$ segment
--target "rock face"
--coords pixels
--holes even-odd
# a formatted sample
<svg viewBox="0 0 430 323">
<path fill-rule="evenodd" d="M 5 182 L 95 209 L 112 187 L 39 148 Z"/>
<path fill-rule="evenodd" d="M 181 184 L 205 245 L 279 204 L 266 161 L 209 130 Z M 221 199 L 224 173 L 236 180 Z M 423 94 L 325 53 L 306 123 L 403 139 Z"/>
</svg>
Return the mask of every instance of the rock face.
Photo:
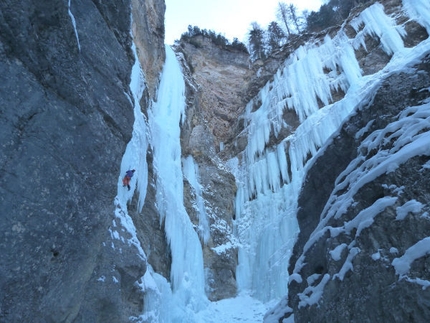
<svg viewBox="0 0 430 323">
<path fill-rule="evenodd" d="M 114 216 L 113 200 L 116 194 L 118 169 L 125 146 L 131 137 L 133 112 L 130 102 L 129 77 L 134 58 L 131 50 L 130 17 L 130 0 L 98 1 L 80 0 L 43 2 L 27 0 L 17 2 L 6 0 L 0 3 L 0 123 L 0 201 L 1 207 L 0 240 L 0 322 L 124 322 L 141 313 L 143 300 L 134 284 L 144 273 L 145 265 L 132 248 L 126 247 L 121 255 L 111 247 L 109 228 Z M 164 13 L 164 1 L 154 1 L 151 15 L 162 21 Z M 146 41 L 159 44 L 163 42 L 161 32 L 146 36 Z M 162 55 L 153 54 L 156 65 L 161 66 Z M 144 19 L 139 23 L 153 25 Z M 159 46 L 150 48 L 156 52 Z"/>
<path fill-rule="evenodd" d="M 430 97 L 428 89 L 430 84 L 430 61 L 428 56 L 411 74 L 396 74 L 386 79 L 378 90 L 372 103 L 364 107 L 349 120 L 321 157 L 315 163 L 309 172 L 299 200 L 300 210 L 298 217 L 302 230 L 296 246 L 291 265 L 292 274 L 299 256 L 305 257 L 307 263 L 299 272 L 303 279 L 301 283 L 291 282 L 289 288 L 289 305 L 294 311 L 294 320 L 300 322 L 334 322 L 341 318 L 349 322 L 423 322 L 429 320 L 430 314 L 426 307 L 430 300 L 430 292 L 419 284 L 413 283 L 413 279 L 430 280 L 428 257 L 422 257 L 412 263 L 409 278 L 400 277 L 392 264 L 395 258 L 399 258 L 410 247 L 428 236 L 430 225 L 427 215 L 430 172 L 426 166 L 430 156 L 418 156 L 410 159 L 391 172 L 385 173 L 358 189 L 354 196 L 354 203 L 341 217 L 332 219 L 323 225 L 336 229 L 363 214 L 380 201 L 393 201 L 388 207 L 381 207 L 372 225 L 361 220 L 363 229 L 332 235 L 329 231 L 305 249 L 312 232 L 317 228 L 320 216 L 338 177 L 352 161 L 361 158 L 368 160 L 379 152 L 374 150 L 363 151 L 359 148 L 363 138 L 356 135 L 362 129 L 366 129 L 366 134 L 381 130 L 398 119 L 400 113 L 410 106 L 420 105 Z M 308 284 L 314 286 L 325 283 L 321 300 L 316 306 L 303 306 L 304 295 L 310 296 L 313 292 L 304 290 Z M 419 209 L 409 209 L 401 221 L 398 217 L 400 208 L 411 201 L 418 201 Z M 392 141 L 383 148 L 392 149 L 396 142 Z M 324 283 L 324 277 L 336 277 Z M 348 190 L 355 191 L 354 187 L 349 186 Z M 311 283 L 312 276 L 316 281 Z"/>
<path fill-rule="evenodd" d="M 158 85 L 159 77 L 165 59 L 164 40 L 164 14 L 166 7 L 164 1 L 156 0 L 131 0 L 132 14 L 132 30 L 135 44 L 137 48 L 137 52 L 141 66 L 144 72 L 146 81 L 147 91 L 151 98 L 155 98 L 155 92 Z M 143 108 L 147 108 L 147 103 L 143 103 Z"/>
<path fill-rule="evenodd" d="M 176 51 L 182 53 L 184 59 L 184 63 L 190 72 L 190 77 L 195 81 L 195 88 L 193 89 L 195 100 L 195 104 L 200 114 L 205 126 L 213 138 L 216 152 L 220 150 L 220 144 L 228 144 L 238 133 L 237 121 L 243 110 L 250 98 L 249 88 L 252 80 L 253 70 L 250 68 L 249 55 L 240 51 L 223 49 L 213 44 L 210 38 L 199 36 L 194 36 L 191 42 L 182 42 L 176 47 Z M 191 139 L 190 144 L 195 148 L 197 148 Z M 202 153 L 194 149 L 194 153 Z"/>
</svg>

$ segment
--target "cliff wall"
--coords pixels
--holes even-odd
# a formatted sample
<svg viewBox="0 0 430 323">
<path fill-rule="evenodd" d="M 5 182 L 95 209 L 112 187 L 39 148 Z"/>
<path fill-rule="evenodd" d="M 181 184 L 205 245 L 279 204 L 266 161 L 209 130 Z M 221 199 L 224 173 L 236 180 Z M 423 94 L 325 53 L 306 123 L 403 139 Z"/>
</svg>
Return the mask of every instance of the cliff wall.
<svg viewBox="0 0 430 323">
<path fill-rule="evenodd" d="M 114 215 L 113 199 L 116 195 L 119 165 L 126 145 L 130 138 L 134 119 L 129 85 L 134 56 L 131 49 L 131 7 L 135 25 L 144 25 L 145 29 L 139 29 L 139 47 L 155 68 L 144 65 L 148 72 L 147 95 L 142 99 L 148 101 L 157 83 L 156 76 L 163 62 L 163 33 L 164 1 L 98 1 L 82 0 L 60 1 L 5 1 L 0 3 L 0 140 L 1 144 L 0 165 L 0 252 L 2 260 L 0 266 L 0 322 L 125 322 L 142 311 L 143 299 L 135 284 L 145 271 L 145 263 L 125 243 L 122 254 L 112 248 L 109 231 Z"/>
</svg>

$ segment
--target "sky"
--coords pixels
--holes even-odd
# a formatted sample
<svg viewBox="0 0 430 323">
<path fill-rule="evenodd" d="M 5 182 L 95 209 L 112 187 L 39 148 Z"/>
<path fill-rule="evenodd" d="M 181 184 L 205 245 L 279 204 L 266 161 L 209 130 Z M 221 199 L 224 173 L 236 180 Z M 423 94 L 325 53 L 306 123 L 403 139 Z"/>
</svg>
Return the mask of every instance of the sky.
<svg viewBox="0 0 430 323">
<path fill-rule="evenodd" d="M 213 30 L 217 33 L 221 33 L 225 37 L 231 41 L 236 37 L 239 41 L 246 42 L 247 37 L 246 35 L 252 22 L 256 21 L 264 30 L 270 22 L 276 20 L 276 10 L 278 2 L 293 3 L 298 9 L 299 14 L 305 9 L 317 11 L 323 3 L 323 0 L 293 0 L 289 1 L 271 0 L 219 0 L 215 1 L 201 0 L 165 0 L 166 4 L 165 24 L 166 28 L 166 44 L 173 44 L 174 40 L 179 39 L 181 34 L 187 31 L 188 25 L 197 26 L 201 29 Z"/>
</svg>

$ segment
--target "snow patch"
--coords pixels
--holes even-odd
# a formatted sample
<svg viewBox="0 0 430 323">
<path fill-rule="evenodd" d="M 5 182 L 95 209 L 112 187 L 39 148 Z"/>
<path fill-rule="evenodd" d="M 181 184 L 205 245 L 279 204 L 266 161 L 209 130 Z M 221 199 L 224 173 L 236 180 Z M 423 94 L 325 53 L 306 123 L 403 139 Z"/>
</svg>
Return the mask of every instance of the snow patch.
<svg viewBox="0 0 430 323">
<path fill-rule="evenodd" d="M 334 249 L 329 252 L 331 256 L 334 261 L 339 261 L 341 259 L 341 255 L 343 251 L 347 246 L 347 244 L 345 243 L 343 243 L 339 245 Z"/>
<path fill-rule="evenodd" d="M 352 271 L 353 270 L 353 266 L 352 262 L 354 258 L 360 251 L 361 250 L 357 247 L 351 247 L 349 250 L 348 256 L 339 272 L 333 276 L 333 279 L 338 278 L 339 278 L 339 280 L 343 281 L 344 278 L 346 273 L 350 270 Z"/>
<path fill-rule="evenodd" d="M 427 161 L 426 163 L 422 165 L 422 167 L 420 171 L 427 170 L 425 169 L 430 169 L 430 161 Z"/>
<path fill-rule="evenodd" d="M 344 224 L 345 232 L 349 234 L 353 229 L 357 229 L 355 237 L 359 236 L 362 230 L 372 225 L 374 221 L 374 217 L 384 211 L 388 207 L 393 205 L 397 201 L 397 197 L 392 197 L 386 196 L 388 197 L 381 198 L 376 201 L 369 207 L 361 211 L 356 215 L 354 219 Z"/>
<path fill-rule="evenodd" d="M 381 259 L 381 255 L 379 251 L 377 251 L 377 252 L 371 255 L 371 257 L 374 261 L 379 260 Z"/>
<path fill-rule="evenodd" d="M 319 283 L 315 286 L 308 286 L 303 292 L 298 294 L 300 301 L 298 307 L 300 308 L 317 304 L 321 297 L 322 296 L 325 285 L 329 282 L 330 278 L 330 274 L 325 274 Z"/>
<path fill-rule="evenodd" d="M 410 268 L 412 263 L 419 258 L 423 257 L 430 254 L 430 237 L 426 237 L 407 249 L 402 257 L 396 258 L 392 261 L 392 265 L 395 269 L 397 275 L 401 277 L 409 273 Z"/>
<path fill-rule="evenodd" d="M 424 205 L 414 199 L 409 201 L 408 201 L 404 204 L 401 206 L 396 208 L 397 216 L 396 215 L 396 220 L 404 220 L 409 213 L 413 213 L 415 214 L 421 212 L 421 211 L 424 206 Z"/>
<path fill-rule="evenodd" d="M 393 247 L 392 246 L 389 250 L 390 253 L 393 254 L 398 254 L 398 252 L 399 252 L 397 248 Z"/>
<path fill-rule="evenodd" d="M 216 246 L 218 247 L 211 248 L 214 252 L 220 255 L 226 253 L 226 252 L 234 247 L 232 243 L 230 242 L 227 243 L 222 245 Z"/>
</svg>

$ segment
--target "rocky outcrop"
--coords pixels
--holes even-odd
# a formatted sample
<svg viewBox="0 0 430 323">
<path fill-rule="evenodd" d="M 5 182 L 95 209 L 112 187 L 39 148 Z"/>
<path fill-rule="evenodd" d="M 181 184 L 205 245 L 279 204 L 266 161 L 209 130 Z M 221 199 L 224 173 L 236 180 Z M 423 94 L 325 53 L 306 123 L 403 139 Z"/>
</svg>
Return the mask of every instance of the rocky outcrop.
<svg viewBox="0 0 430 323">
<path fill-rule="evenodd" d="M 113 200 L 117 192 L 118 169 L 125 146 L 130 138 L 134 119 L 130 96 L 130 72 L 134 59 L 131 49 L 131 4 L 129 0 L 109 1 L 74 0 L 45 2 L 26 0 L 17 2 L 6 0 L 0 4 L 0 136 L 1 147 L 0 162 L 0 201 L 1 207 L 0 240 L 0 322 L 124 322 L 141 313 L 144 299 L 134 284 L 145 272 L 145 264 L 137 255 L 137 250 L 116 239 L 114 249 L 109 231 L 114 215 Z M 145 11 L 138 22 L 144 25 L 152 26 L 164 20 L 164 1 L 154 1 L 152 11 L 147 17 L 154 18 L 158 22 L 146 21 Z M 162 31 L 144 36 L 143 47 L 150 43 L 162 43 Z M 154 66 L 163 65 L 159 46 L 152 48 Z"/>
<path fill-rule="evenodd" d="M 164 13 L 166 8 L 164 0 L 131 0 L 132 12 L 132 30 L 135 43 L 137 48 L 137 54 L 141 65 L 145 75 L 145 79 L 148 93 L 151 98 L 155 99 L 156 90 L 159 80 L 159 76 L 165 60 L 164 39 L 165 32 L 164 27 Z M 144 101 L 142 107 L 145 111 L 149 104 Z"/>
<path fill-rule="evenodd" d="M 250 69 L 249 54 L 233 49 L 224 49 L 212 43 L 210 38 L 202 36 L 194 36 L 190 42 L 183 41 L 176 47 L 176 51 L 182 53 L 186 64 L 196 85 L 196 102 L 205 126 L 213 138 L 216 152 L 220 151 L 220 146 L 227 146 L 240 131 L 238 127 L 237 121 L 250 97 L 248 92 L 252 77 L 254 72 Z"/>
</svg>

